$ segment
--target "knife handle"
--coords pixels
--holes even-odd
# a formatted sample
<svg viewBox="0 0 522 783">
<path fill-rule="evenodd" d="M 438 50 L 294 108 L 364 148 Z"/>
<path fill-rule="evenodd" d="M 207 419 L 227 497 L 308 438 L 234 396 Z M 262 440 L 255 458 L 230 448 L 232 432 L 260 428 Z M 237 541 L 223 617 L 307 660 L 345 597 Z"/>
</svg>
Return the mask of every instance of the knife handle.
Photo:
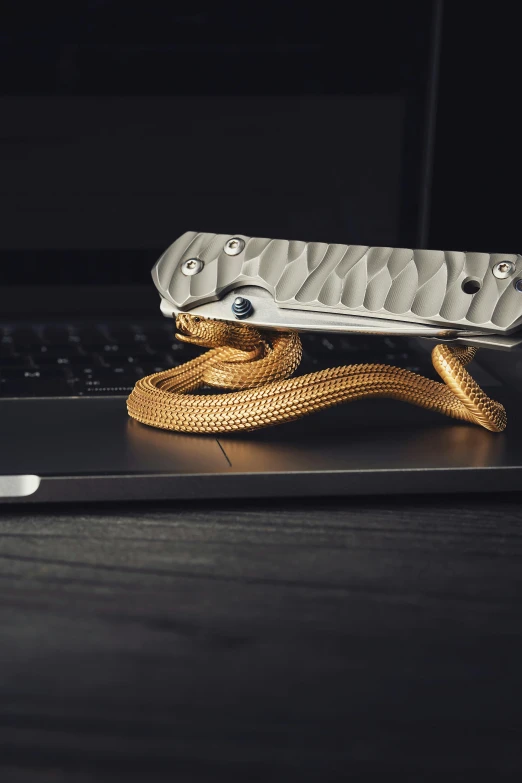
<svg viewBox="0 0 522 783">
<path fill-rule="evenodd" d="M 186 232 L 164 253 L 153 269 L 153 279 L 162 296 L 179 308 L 187 310 L 194 306 L 219 299 L 229 290 L 246 285 L 258 286 L 270 292 L 280 307 L 329 313 L 355 314 L 386 319 L 497 332 L 511 331 L 522 324 L 522 259 L 521 255 L 361 246 L 250 237 L 239 235 Z M 192 258 L 203 262 L 197 274 L 182 273 L 183 264 Z M 232 254 L 227 251 L 227 242 L 234 238 L 240 239 Z M 498 264 L 506 264 L 510 272 L 506 277 L 498 268 Z"/>
</svg>

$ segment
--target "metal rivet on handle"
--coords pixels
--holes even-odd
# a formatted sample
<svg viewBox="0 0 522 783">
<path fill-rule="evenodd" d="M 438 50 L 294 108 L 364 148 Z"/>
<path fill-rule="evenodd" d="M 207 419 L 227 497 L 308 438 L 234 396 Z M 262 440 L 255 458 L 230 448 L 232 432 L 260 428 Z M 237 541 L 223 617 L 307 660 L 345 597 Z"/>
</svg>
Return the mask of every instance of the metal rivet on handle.
<svg viewBox="0 0 522 783">
<path fill-rule="evenodd" d="M 519 292 L 522 292 L 522 279 L 518 278 L 514 283 L 514 285 L 515 289 Z"/>
<path fill-rule="evenodd" d="M 185 261 L 181 266 L 181 272 L 187 276 L 191 276 L 197 274 L 202 270 L 204 266 L 204 262 L 197 258 L 190 258 Z"/>
<path fill-rule="evenodd" d="M 242 238 L 238 237 L 232 237 L 225 243 L 224 248 L 224 252 L 228 255 L 234 256 L 241 253 L 245 246 L 245 242 Z"/>
<path fill-rule="evenodd" d="M 516 266 L 512 261 L 507 260 L 497 263 L 493 268 L 493 272 L 494 276 L 500 279 L 504 279 L 510 276 L 515 272 Z"/>
</svg>

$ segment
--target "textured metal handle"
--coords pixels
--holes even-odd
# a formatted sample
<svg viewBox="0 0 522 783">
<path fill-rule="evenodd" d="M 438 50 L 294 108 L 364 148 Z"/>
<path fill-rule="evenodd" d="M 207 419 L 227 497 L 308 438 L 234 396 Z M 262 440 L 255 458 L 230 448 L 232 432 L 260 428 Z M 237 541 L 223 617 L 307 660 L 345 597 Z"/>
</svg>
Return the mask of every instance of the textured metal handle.
<svg viewBox="0 0 522 783">
<path fill-rule="evenodd" d="M 178 308 L 185 310 L 220 298 L 229 291 L 247 285 L 259 286 L 270 292 L 280 307 L 336 313 L 366 315 L 370 317 L 498 332 L 510 331 L 522 325 L 522 293 L 515 284 L 522 275 L 522 259 L 521 255 L 361 246 L 247 237 L 239 235 L 186 232 L 164 253 L 153 269 L 153 279 L 162 296 Z M 235 255 L 225 252 L 225 245 L 234 235 L 244 241 L 244 248 Z M 182 266 L 192 258 L 201 261 L 196 274 L 183 273 Z M 507 262 L 511 271 L 507 277 L 498 276 L 497 264 Z"/>
</svg>

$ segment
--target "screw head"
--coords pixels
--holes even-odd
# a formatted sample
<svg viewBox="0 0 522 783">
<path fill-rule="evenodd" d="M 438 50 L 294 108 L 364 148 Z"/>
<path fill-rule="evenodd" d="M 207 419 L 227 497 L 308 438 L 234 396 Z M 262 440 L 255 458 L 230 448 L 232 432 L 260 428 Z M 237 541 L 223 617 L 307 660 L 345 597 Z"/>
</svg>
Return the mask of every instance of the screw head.
<svg viewBox="0 0 522 783">
<path fill-rule="evenodd" d="M 516 280 L 514 284 L 515 289 L 519 292 L 522 292 L 522 278 L 521 280 L 520 278 Z"/>
<path fill-rule="evenodd" d="M 232 237 L 225 243 L 224 247 L 224 251 L 227 255 L 234 256 L 240 254 L 243 250 L 245 246 L 245 242 L 242 238 L 238 237 Z"/>
<path fill-rule="evenodd" d="M 510 276 L 515 272 L 516 266 L 512 261 L 507 260 L 497 263 L 493 268 L 493 272 L 494 276 L 500 279 L 504 279 Z"/>
<path fill-rule="evenodd" d="M 187 276 L 191 276 L 197 274 L 202 270 L 204 266 L 204 262 L 197 258 L 190 258 L 185 261 L 181 266 L 181 273 Z"/>
<path fill-rule="evenodd" d="M 240 296 L 239 296 L 234 299 L 232 306 L 232 311 L 236 317 L 236 318 L 241 319 L 248 318 L 252 314 L 253 310 L 253 306 L 250 300 Z"/>
</svg>

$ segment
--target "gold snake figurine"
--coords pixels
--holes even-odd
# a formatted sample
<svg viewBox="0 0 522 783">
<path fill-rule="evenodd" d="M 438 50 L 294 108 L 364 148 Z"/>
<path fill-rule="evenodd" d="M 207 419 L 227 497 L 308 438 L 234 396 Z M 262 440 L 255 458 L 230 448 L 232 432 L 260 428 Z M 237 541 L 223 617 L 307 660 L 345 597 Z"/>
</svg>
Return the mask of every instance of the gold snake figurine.
<svg viewBox="0 0 522 783">
<path fill-rule="evenodd" d="M 298 333 L 293 331 L 264 331 L 244 323 L 223 321 L 182 313 L 176 319 L 178 340 L 211 349 L 198 357 L 178 367 L 150 375 L 137 382 L 127 401 L 129 415 L 143 424 L 169 430 L 192 433 L 220 433 L 252 430 L 297 419 L 305 415 L 345 402 L 371 398 L 390 398 L 406 402 L 462 420 L 478 424 L 494 433 L 504 431 L 507 421 L 504 407 L 487 396 L 464 367 L 476 356 L 477 348 L 439 344 L 432 350 L 432 362 L 443 382 L 433 381 L 408 370 L 384 364 L 359 364 L 328 369 L 293 378 L 288 377 L 298 368 L 302 353 L 301 342 Z M 206 385 L 232 390 L 220 395 L 196 395 L 191 393 Z"/>
</svg>

